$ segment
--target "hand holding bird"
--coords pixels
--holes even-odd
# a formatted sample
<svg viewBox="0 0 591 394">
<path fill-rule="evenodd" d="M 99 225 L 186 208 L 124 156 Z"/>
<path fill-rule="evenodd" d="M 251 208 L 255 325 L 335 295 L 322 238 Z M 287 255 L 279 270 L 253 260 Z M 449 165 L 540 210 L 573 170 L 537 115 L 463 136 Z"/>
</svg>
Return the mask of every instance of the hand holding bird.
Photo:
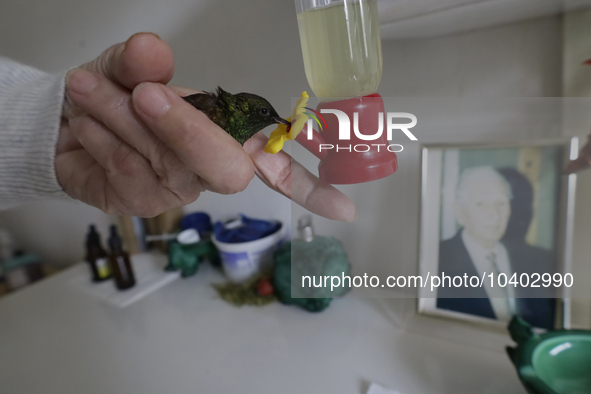
<svg viewBox="0 0 591 394">
<path fill-rule="evenodd" d="M 174 62 L 171 47 L 155 35 L 143 33 L 132 36 L 127 42 L 114 45 L 93 61 L 70 71 L 67 75 L 61 122 L 55 156 L 55 170 L 58 181 L 67 194 L 108 213 L 150 217 L 169 209 L 191 203 L 205 190 L 226 194 L 241 192 L 256 174 L 268 186 L 314 213 L 335 220 L 356 220 L 355 206 L 345 195 L 332 186 L 322 182 L 284 152 L 273 155 L 263 152 L 268 139 L 257 131 L 273 123 L 284 122 L 262 97 L 247 94 L 229 95 L 219 91 L 204 101 L 223 102 L 222 111 L 211 111 L 212 120 L 181 97 L 201 92 L 167 85 L 173 76 Z M 196 96 L 192 101 L 201 105 L 202 97 Z M 216 105 L 205 105 L 205 110 Z"/>
</svg>

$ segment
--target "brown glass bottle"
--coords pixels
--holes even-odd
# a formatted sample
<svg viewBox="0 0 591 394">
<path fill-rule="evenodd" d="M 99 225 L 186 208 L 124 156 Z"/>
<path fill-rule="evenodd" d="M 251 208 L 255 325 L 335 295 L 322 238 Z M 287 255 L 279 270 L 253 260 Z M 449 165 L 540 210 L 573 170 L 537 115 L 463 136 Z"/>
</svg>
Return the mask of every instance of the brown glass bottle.
<svg viewBox="0 0 591 394">
<path fill-rule="evenodd" d="M 128 254 L 122 250 L 122 241 L 117 232 L 117 228 L 113 225 L 110 229 L 109 245 L 111 249 L 111 253 L 109 256 L 109 265 L 116 287 L 121 290 L 127 289 L 133 287 L 135 284 L 135 278 L 132 266 Z"/>
<path fill-rule="evenodd" d="M 111 276 L 106 251 L 102 248 L 99 234 L 96 230 L 94 225 L 91 225 L 87 236 L 86 245 L 86 260 L 90 267 L 93 282 L 100 282 L 109 279 Z"/>
</svg>

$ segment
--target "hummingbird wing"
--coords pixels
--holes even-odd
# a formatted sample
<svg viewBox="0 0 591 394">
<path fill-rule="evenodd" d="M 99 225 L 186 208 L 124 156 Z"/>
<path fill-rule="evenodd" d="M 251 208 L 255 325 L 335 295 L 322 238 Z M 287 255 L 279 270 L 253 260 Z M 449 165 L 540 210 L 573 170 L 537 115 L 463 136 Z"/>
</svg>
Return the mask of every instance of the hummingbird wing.
<svg viewBox="0 0 591 394">
<path fill-rule="evenodd" d="M 224 94 L 229 94 L 218 87 L 217 92 L 209 92 L 199 93 L 183 97 L 184 100 L 207 115 L 210 120 L 211 120 L 224 130 L 228 131 L 226 127 L 227 127 L 224 114 L 224 108 L 228 105 L 225 105 Z"/>
<path fill-rule="evenodd" d="M 215 94 L 207 92 L 203 93 L 199 93 L 183 97 L 183 99 L 192 105 L 196 108 L 206 113 L 212 108 L 217 107 L 217 98 Z"/>
</svg>

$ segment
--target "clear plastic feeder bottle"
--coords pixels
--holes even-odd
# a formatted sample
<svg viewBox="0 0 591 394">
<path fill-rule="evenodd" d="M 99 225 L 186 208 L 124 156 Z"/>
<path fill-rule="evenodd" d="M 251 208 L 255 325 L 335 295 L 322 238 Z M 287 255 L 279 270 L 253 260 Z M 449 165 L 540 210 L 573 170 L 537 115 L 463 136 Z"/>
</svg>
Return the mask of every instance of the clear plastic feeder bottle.
<svg viewBox="0 0 591 394">
<path fill-rule="evenodd" d="M 299 30 L 307 79 L 316 96 L 323 100 L 333 98 L 345 98 L 365 96 L 376 92 L 381 78 L 382 70 L 382 55 L 377 6 L 377 0 L 295 0 Z"/>
</svg>

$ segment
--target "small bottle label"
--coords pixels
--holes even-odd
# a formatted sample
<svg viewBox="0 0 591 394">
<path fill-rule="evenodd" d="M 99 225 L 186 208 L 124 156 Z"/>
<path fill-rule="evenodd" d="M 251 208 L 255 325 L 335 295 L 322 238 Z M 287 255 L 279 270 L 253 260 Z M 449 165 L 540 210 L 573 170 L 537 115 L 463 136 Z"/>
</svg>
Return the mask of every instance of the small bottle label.
<svg viewBox="0 0 591 394">
<path fill-rule="evenodd" d="M 107 259 L 103 258 L 100 258 L 96 260 L 96 265 L 98 274 L 101 279 L 107 278 L 110 274 L 110 271 L 108 265 Z"/>
</svg>

